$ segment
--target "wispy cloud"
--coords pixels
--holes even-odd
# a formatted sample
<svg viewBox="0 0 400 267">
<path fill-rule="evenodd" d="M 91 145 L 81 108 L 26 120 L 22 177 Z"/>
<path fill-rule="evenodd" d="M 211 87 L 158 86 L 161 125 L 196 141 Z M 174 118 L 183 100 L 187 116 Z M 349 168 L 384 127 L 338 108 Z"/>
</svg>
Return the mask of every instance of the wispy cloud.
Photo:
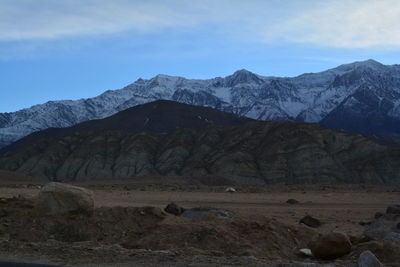
<svg viewBox="0 0 400 267">
<path fill-rule="evenodd" d="M 279 24 L 267 29 L 264 34 L 265 40 L 270 42 L 281 40 L 298 43 L 304 43 L 343 48 L 387 47 L 400 47 L 400 1 L 394 0 L 343 0 L 331 1 L 321 1 L 312 8 L 301 12 L 292 18 L 286 20 Z"/>
<path fill-rule="evenodd" d="M 99 35 L 127 32 L 152 33 L 168 29 L 195 31 L 199 26 L 239 40 L 263 43 L 301 43 L 332 47 L 350 48 L 369 47 L 400 47 L 400 0 L 329 0 L 325 1 L 309 0 L 266 1 L 254 0 L 250 1 L 228 0 L 149 0 L 145 1 L 131 0 L 65 0 L 61 1 L 47 0 L 0 0 L 0 41 L 13 41 L 57 39 L 67 37 Z"/>
<path fill-rule="evenodd" d="M 0 3 L 0 40 L 6 41 L 40 39 L 50 39 L 73 36 L 116 33 L 128 30 L 145 31 L 149 31 L 163 27 L 175 25 L 185 21 L 187 17 L 184 13 L 174 10 L 173 7 L 165 4 L 167 1 L 163 2 L 155 1 L 137 1 L 117 0 L 113 1 L 97 0 L 65 0 L 61 1 L 43 0 L 21 0 L 17 1 L 9 0 L 2 0 Z M 189 25 L 184 23 L 181 25 Z"/>
</svg>

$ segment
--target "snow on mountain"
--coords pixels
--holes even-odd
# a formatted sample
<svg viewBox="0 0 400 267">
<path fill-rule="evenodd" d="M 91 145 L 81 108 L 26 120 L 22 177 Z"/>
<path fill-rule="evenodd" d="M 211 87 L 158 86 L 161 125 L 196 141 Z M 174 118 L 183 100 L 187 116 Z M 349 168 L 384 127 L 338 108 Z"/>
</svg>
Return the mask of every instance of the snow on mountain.
<svg viewBox="0 0 400 267">
<path fill-rule="evenodd" d="M 400 136 L 400 129 L 395 125 L 400 118 L 400 65 L 387 66 L 373 60 L 368 60 L 344 65 L 318 73 L 308 73 L 293 78 L 269 77 L 261 76 L 246 70 L 240 70 L 224 78 L 220 77 L 206 80 L 190 79 L 165 75 L 160 75 L 148 80 L 141 79 L 119 90 L 109 90 L 94 98 L 76 100 L 52 101 L 15 112 L 0 114 L 0 147 L 10 143 L 32 132 L 51 127 L 66 127 L 87 120 L 103 118 L 133 106 L 161 99 L 172 100 L 184 103 L 210 107 L 261 120 L 291 120 L 321 123 L 329 127 L 372 133 Z M 382 120 L 391 124 L 386 125 L 375 121 Z M 348 121 L 361 119 L 361 124 Z"/>
</svg>

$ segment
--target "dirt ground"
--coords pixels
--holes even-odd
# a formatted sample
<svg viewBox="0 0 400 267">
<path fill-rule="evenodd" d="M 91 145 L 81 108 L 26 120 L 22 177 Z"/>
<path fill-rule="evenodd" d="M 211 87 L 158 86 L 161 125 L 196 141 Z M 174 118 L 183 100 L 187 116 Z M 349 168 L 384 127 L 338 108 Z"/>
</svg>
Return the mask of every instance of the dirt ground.
<svg viewBox="0 0 400 267">
<path fill-rule="evenodd" d="M 94 189 L 88 186 L 94 193 L 96 207 L 112 207 L 116 206 L 129 207 L 137 207 L 150 206 L 163 208 L 169 203 L 173 202 L 185 207 L 211 206 L 235 211 L 243 215 L 262 215 L 292 225 L 298 224 L 299 220 L 306 215 L 311 215 L 321 220 L 324 224 L 317 230 L 323 232 L 334 230 L 345 232 L 352 235 L 358 235 L 362 233 L 363 229 L 359 222 L 373 219 L 376 212 L 384 212 L 387 206 L 400 203 L 400 191 L 393 190 L 389 187 L 372 188 L 347 191 L 345 186 L 332 192 L 329 187 L 323 191 L 312 188 L 304 191 L 269 191 L 258 193 L 243 193 L 239 192 L 233 193 L 225 193 L 223 187 L 217 188 L 210 188 L 210 190 L 217 190 L 221 192 L 197 192 L 175 191 L 145 191 L 129 190 L 116 186 L 112 187 L 104 186 L 104 189 Z M 4 188 L 0 189 L 0 197 L 9 197 L 21 195 L 28 198 L 33 197 L 40 191 L 36 188 Z M 300 204 L 286 204 L 287 199 L 296 199 Z"/>
<path fill-rule="evenodd" d="M 99 211 L 92 221 L 80 218 L 74 218 L 67 222 L 85 225 L 102 224 L 101 216 L 110 212 L 118 219 L 119 231 L 136 228 L 134 237 L 118 236 L 118 232 L 111 232 L 116 236 L 99 239 L 101 233 L 90 230 L 89 234 L 97 238 L 75 242 L 54 238 L 50 232 L 36 234 L 39 225 L 21 220 L 19 228 L 24 226 L 34 229 L 31 240 L 20 239 L 0 238 L 0 258 L 4 260 L 16 260 L 76 266 L 230 266 L 234 265 L 265 266 L 317 266 L 315 261 L 295 255 L 295 250 L 302 247 L 313 234 L 335 231 L 343 232 L 354 238 L 360 238 L 364 229 L 360 221 L 372 221 L 376 212 L 385 212 L 387 205 L 400 204 L 400 188 L 395 186 L 366 186 L 350 185 L 334 186 L 324 185 L 302 186 L 264 186 L 252 187 L 248 186 L 236 187 L 237 193 L 226 193 L 223 186 L 184 186 L 178 185 L 131 183 L 124 181 L 100 181 L 77 184 L 93 190 L 95 197 L 95 204 Z M 232 210 L 238 214 L 238 219 L 223 221 L 213 218 L 194 222 L 188 219 L 166 214 L 159 226 L 151 230 L 151 234 L 144 234 L 139 222 L 136 226 L 129 225 L 129 217 L 143 212 L 142 207 L 152 207 L 163 209 L 170 201 L 186 208 L 205 206 L 209 206 Z M 0 198 L 33 199 L 38 193 L 43 182 L 34 181 L 13 183 L 3 181 L 0 185 Z M 299 220 L 307 214 L 322 220 L 322 226 L 314 229 L 299 224 Z M 325 262 L 326 266 L 345 266 L 354 262 L 357 255 L 333 262 Z M 145 220 L 153 225 L 159 224 L 158 211 L 146 211 L 150 217 Z M 287 199 L 296 199 L 299 204 L 286 204 Z M 14 216 L 31 216 L 29 211 Z M 396 266 L 397 263 L 390 262 L 388 266 Z M 41 222 L 40 227 L 45 227 L 46 223 Z M 117 207 L 126 207 L 123 211 Z M 265 229 L 271 229 L 268 235 Z M 195 235 L 196 243 L 192 240 Z"/>
</svg>

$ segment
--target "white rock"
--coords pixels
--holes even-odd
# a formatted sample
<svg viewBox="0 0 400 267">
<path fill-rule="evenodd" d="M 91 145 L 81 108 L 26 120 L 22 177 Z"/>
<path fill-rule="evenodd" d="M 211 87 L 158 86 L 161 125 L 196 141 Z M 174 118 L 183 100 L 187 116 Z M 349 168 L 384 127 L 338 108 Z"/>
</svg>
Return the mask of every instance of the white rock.
<svg viewBox="0 0 400 267">
<path fill-rule="evenodd" d="M 301 249 L 299 251 L 302 255 L 310 257 L 314 256 L 313 255 L 311 249 L 305 248 Z"/>
<path fill-rule="evenodd" d="M 229 187 L 225 189 L 225 192 L 230 192 L 231 193 L 236 192 L 236 188 L 235 190 L 233 187 Z"/>
</svg>

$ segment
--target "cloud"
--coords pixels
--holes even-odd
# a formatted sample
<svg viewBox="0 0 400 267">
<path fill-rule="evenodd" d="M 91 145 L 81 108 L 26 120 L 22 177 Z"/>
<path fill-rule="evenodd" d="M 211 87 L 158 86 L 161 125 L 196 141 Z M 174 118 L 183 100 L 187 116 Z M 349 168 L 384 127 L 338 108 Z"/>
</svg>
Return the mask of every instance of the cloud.
<svg viewBox="0 0 400 267">
<path fill-rule="evenodd" d="M 400 0 L 310 0 L 306 1 L 290 0 L 283 1 L 277 0 L 262 1 L 258 0 L 247 1 L 233 0 L 151 0 L 144 1 L 134 0 L 64 0 L 60 1 L 48 0 L 0 0 L 0 41 L 15 41 L 61 39 L 67 37 L 104 35 L 118 33 L 155 33 L 166 30 L 187 31 L 195 32 L 200 29 L 214 34 L 218 33 L 221 39 L 227 37 L 241 41 L 274 44 L 283 42 L 290 43 L 300 43 L 330 47 L 349 48 L 378 47 L 400 47 Z"/>
<path fill-rule="evenodd" d="M 279 24 L 267 29 L 264 33 L 265 40 L 269 42 L 274 42 L 280 40 L 297 43 L 315 44 L 325 46 L 344 48 L 387 47 L 400 47 L 400 1 L 394 0 L 352 0 L 343 1 L 322 1 L 313 8 L 302 12 L 293 17 Z"/>
<path fill-rule="evenodd" d="M 3 0 L 0 4 L 0 40 L 6 41 L 40 39 L 50 39 L 74 36 L 116 33 L 128 30 L 147 31 L 179 24 L 187 18 L 185 14 L 174 11 L 173 7 L 157 1 L 147 1 L 145 2 L 121 0 L 110 1 L 102 0 L 64 0 L 60 1 L 42 0 L 21 0 L 17 1 L 7 0 Z"/>
</svg>

